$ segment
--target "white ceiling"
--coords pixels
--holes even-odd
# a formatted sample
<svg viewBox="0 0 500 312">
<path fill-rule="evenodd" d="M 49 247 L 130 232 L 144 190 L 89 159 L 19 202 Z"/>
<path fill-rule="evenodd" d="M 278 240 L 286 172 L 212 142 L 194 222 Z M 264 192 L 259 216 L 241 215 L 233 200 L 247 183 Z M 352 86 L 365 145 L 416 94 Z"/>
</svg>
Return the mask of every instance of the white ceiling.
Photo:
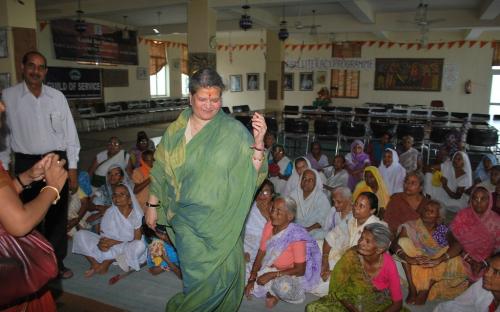
<svg viewBox="0 0 500 312">
<path fill-rule="evenodd" d="M 317 31 L 324 34 L 367 33 L 389 41 L 393 32 L 418 32 L 419 28 L 413 23 L 416 10 L 420 0 L 221 0 L 209 0 L 209 5 L 215 10 L 217 17 L 217 31 L 222 32 L 239 30 L 238 21 L 242 13 L 241 5 L 248 3 L 251 7 L 248 13 L 253 19 L 255 29 L 271 28 L 278 29 L 283 13 L 283 5 L 285 9 L 285 18 L 288 22 L 290 32 L 300 32 L 307 33 L 309 29 L 298 30 L 293 28 L 297 20 L 307 25 L 312 23 L 312 10 L 316 10 L 316 23 L 322 25 Z M 126 15 L 128 26 L 139 30 L 140 35 L 150 34 L 152 26 L 157 26 L 160 22 L 162 34 L 186 32 L 187 8 L 188 0 L 81 0 L 81 8 L 85 13 L 83 18 L 92 18 L 123 25 Z M 431 32 L 444 31 L 463 32 L 463 38 L 467 40 L 477 39 L 486 31 L 500 31 L 500 0 L 424 0 L 429 6 L 429 19 L 442 19 L 443 21 L 429 25 Z M 38 20 L 46 20 L 65 17 L 75 18 L 78 0 L 36 0 Z M 159 21 L 157 12 L 161 12 Z"/>
</svg>

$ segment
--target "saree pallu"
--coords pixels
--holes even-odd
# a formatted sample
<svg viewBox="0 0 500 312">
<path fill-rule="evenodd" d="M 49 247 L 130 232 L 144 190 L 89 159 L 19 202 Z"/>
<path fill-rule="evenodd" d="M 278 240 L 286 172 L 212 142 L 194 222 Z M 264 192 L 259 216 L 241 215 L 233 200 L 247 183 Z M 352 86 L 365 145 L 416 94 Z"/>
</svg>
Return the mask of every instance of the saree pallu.
<svg viewBox="0 0 500 312">
<path fill-rule="evenodd" d="M 241 235 L 246 216 L 250 208 L 256 190 L 267 175 L 266 159 L 258 173 L 255 169 L 252 160 L 254 150 L 249 147 L 253 144 L 253 139 L 247 129 L 238 121 L 226 115 L 221 111 L 208 123 L 186 145 L 185 132 L 188 120 L 192 113 L 192 109 L 187 109 L 167 129 L 155 153 L 156 161 L 151 171 L 150 194 L 156 195 L 162 204 L 158 211 L 158 224 L 167 224 L 167 231 L 178 253 L 183 279 L 183 292 L 174 296 L 167 304 L 166 311 L 237 311 L 243 295 L 244 285 L 244 270 L 243 247 Z"/>
<path fill-rule="evenodd" d="M 414 285 L 418 291 L 428 290 L 430 286 L 431 280 L 436 281 L 430 290 L 428 300 L 441 299 L 452 299 L 466 290 L 468 286 L 466 274 L 460 257 L 455 257 L 432 268 L 427 268 L 417 265 L 411 265 L 411 274 Z M 398 242 L 400 246 L 409 257 L 426 256 L 432 259 L 440 257 L 448 250 L 448 246 L 442 247 L 434 240 L 432 236 L 425 227 L 420 219 L 406 223 L 402 225 L 406 230 L 408 237 L 400 238 Z"/>
<path fill-rule="evenodd" d="M 350 248 L 339 261 L 332 272 L 329 291 L 328 295 L 316 301 L 309 303 L 306 307 L 306 312 L 325 312 L 348 311 L 340 301 L 344 301 L 350 303 L 360 311 L 367 312 L 372 312 L 385 311 L 392 303 L 389 293 L 376 290 L 369 278 L 364 271 L 360 258 L 355 248 Z"/>
</svg>

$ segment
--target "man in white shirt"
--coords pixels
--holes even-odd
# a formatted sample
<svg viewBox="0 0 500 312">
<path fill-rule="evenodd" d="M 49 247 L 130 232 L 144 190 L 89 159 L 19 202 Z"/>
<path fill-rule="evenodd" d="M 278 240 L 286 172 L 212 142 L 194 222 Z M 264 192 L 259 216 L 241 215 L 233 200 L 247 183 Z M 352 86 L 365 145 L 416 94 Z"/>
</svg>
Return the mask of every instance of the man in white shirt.
<svg viewBox="0 0 500 312">
<path fill-rule="evenodd" d="M 498 253 L 492 257 L 482 279 L 479 280 L 471 286 L 462 294 L 453 300 L 441 303 L 434 310 L 434 312 L 500 312 L 500 253 Z"/>
<path fill-rule="evenodd" d="M 56 205 L 52 205 L 45 218 L 41 223 L 38 228 L 49 241 L 53 245 L 58 262 L 61 278 L 71 278 L 72 271 L 64 267 L 63 260 L 66 255 L 67 247 L 67 238 L 66 233 L 68 206 L 68 186 L 73 193 L 78 189 L 77 176 L 77 165 L 79 157 L 80 145 L 75 124 L 66 99 L 61 92 L 43 84 L 47 71 L 47 64 L 46 59 L 40 52 L 32 51 L 24 55 L 21 67 L 24 81 L 10 88 L 3 90 L 2 98 L 6 106 L 7 123 L 11 133 L 7 138 L 7 151 L 3 152 L 2 158 L 7 166 L 11 150 L 14 155 L 14 172 L 17 174 L 26 170 L 49 152 L 55 152 L 62 158 L 67 160 L 69 176 L 69 180 L 61 192 L 61 198 Z M 45 184 L 42 180 L 26 186 L 20 195 L 23 202 L 28 202 L 35 198 Z"/>
</svg>

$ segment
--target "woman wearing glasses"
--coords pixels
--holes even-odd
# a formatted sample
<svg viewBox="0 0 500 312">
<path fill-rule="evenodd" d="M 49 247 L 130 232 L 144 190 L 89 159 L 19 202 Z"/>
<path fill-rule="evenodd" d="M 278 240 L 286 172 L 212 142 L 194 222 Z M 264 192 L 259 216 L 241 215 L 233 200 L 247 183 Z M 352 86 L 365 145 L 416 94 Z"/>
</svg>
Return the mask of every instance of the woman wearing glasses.
<svg viewBox="0 0 500 312">
<path fill-rule="evenodd" d="M 85 272 L 85 277 L 90 277 L 96 274 L 106 274 L 112 262 L 117 261 L 119 265 L 125 272 L 131 268 L 137 271 L 140 269 L 140 264 L 146 262 L 146 247 L 141 239 L 142 235 L 141 229 L 143 212 L 139 204 L 135 198 L 130 188 L 122 184 L 114 186 L 112 196 L 113 204 L 105 213 L 101 223 L 101 227 L 100 235 L 94 233 L 86 230 L 80 230 L 74 236 L 73 249 L 73 253 L 84 255 L 90 264 L 90 268 Z"/>
<path fill-rule="evenodd" d="M 266 178 L 258 191 L 254 202 L 247 218 L 245 226 L 244 243 L 244 248 L 246 267 L 246 276 L 248 277 L 257 253 L 263 230 L 265 225 L 270 219 L 270 211 L 272 206 L 272 202 L 274 194 L 274 184 Z"/>
</svg>

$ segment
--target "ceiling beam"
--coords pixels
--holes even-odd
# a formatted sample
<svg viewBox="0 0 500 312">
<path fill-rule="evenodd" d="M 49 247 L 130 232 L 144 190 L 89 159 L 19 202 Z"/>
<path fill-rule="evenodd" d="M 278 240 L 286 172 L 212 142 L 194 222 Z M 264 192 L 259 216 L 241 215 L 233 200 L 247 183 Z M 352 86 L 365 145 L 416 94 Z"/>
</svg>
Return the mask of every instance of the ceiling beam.
<svg viewBox="0 0 500 312">
<path fill-rule="evenodd" d="M 375 23 L 375 15 L 371 4 L 364 0 L 350 0 L 346 1 L 343 1 L 339 3 L 355 18 L 362 23 L 370 24 Z"/>
<path fill-rule="evenodd" d="M 279 21 L 280 17 L 277 17 L 268 11 L 259 8 L 252 7 L 246 12 L 252 19 L 255 25 L 257 24 L 263 27 L 270 28 L 279 26 Z M 234 14 L 234 17 L 238 19 L 244 14 L 244 10 L 240 8 L 236 9 L 231 9 L 224 12 Z"/>
<path fill-rule="evenodd" d="M 482 20 L 492 20 L 496 18 L 500 13 L 500 0 L 483 0 L 480 6 L 479 11 L 479 19 Z"/>
<path fill-rule="evenodd" d="M 464 41 L 465 40 L 475 40 L 479 39 L 479 38 L 484 31 L 484 29 L 480 28 L 473 28 L 465 31 Z"/>
</svg>

